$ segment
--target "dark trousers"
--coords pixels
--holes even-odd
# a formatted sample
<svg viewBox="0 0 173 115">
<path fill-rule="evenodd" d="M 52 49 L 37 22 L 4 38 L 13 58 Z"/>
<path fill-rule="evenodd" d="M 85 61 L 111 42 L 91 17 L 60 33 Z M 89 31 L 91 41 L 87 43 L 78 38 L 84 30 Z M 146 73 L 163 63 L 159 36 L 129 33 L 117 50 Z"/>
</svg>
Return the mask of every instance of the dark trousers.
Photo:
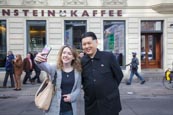
<svg viewBox="0 0 173 115">
<path fill-rule="evenodd" d="M 26 83 L 29 78 L 30 83 L 31 81 L 32 83 L 31 76 L 32 71 L 26 71 L 25 74 L 26 72 L 24 79 L 23 80 L 23 84 L 27 84 Z"/>
<path fill-rule="evenodd" d="M 6 87 L 7 85 L 8 78 L 10 75 L 11 83 L 11 87 L 14 87 L 14 80 L 13 75 L 13 71 L 6 71 L 5 76 L 3 83 L 3 86 Z"/>
<path fill-rule="evenodd" d="M 68 111 L 66 112 L 61 112 L 60 115 L 73 115 L 73 111 Z"/>
<path fill-rule="evenodd" d="M 37 81 L 38 83 L 42 81 L 40 81 L 40 76 L 39 78 L 41 71 L 35 71 L 35 75 L 32 79 L 34 82 L 37 78 Z"/>
</svg>

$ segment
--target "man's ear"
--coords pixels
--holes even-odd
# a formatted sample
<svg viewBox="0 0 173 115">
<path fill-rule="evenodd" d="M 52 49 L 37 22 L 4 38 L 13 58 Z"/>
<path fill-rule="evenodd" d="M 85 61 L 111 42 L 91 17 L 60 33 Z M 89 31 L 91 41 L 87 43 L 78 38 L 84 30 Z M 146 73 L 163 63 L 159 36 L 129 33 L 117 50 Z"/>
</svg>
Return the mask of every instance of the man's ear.
<svg viewBox="0 0 173 115">
<path fill-rule="evenodd" d="M 95 40 L 96 45 L 98 45 L 98 39 Z"/>
</svg>

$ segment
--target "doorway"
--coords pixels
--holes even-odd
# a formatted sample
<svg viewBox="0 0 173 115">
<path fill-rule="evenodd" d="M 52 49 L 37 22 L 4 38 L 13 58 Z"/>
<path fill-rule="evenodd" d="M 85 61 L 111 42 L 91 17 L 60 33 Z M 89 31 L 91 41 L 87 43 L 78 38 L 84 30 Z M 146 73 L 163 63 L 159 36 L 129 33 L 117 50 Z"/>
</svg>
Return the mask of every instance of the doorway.
<svg viewBox="0 0 173 115">
<path fill-rule="evenodd" d="M 161 34 L 157 33 L 158 34 L 141 34 L 141 67 L 142 69 L 149 68 L 161 68 Z"/>
</svg>

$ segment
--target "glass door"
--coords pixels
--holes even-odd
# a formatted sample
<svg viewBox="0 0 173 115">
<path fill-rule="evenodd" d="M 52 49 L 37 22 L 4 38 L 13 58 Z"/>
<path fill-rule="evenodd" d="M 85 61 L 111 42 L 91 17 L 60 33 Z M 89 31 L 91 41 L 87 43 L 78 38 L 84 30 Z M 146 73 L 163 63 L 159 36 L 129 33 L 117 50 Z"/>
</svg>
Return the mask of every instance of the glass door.
<svg viewBox="0 0 173 115">
<path fill-rule="evenodd" d="M 142 34 L 141 37 L 141 68 L 160 68 L 161 64 L 160 65 L 161 61 L 160 63 L 161 59 L 161 54 L 160 41 L 161 35 L 159 34 Z"/>
</svg>

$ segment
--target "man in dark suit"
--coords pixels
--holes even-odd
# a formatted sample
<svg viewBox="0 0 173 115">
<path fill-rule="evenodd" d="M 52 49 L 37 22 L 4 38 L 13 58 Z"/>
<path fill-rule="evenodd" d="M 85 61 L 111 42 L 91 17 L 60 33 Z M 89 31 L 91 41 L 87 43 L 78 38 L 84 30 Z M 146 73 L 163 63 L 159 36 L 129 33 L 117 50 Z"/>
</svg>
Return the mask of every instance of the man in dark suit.
<svg viewBox="0 0 173 115">
<path fill-rule="evenodd" d="M 35 75 L 32 79 L 32 80 L 34 83 L 37 78 L 37 83 L 41 83 L 40 77 L 41 71 L 41 70 L 34 62 L 33 64 L 33 68 L 35 72 Z M 34 59 L 38 53 L 38 52 L 35 51 L 34 54 Z"/>
<path fill-rule="evenodd" d="M 83 51 L 86 55 L 83 56 L 81 61 L 82 65 L 82 82 L 84 91 L 85 107 L 85 115 L 118 115 L 121 110 L 121 105 L 119 91 L 118 87 L 123 77 L 123 74 L 119 65 L 113 53 L 103 51 L 99 51 L 97 48 L 98 43 L 96 35 L 92 32 L 85 32 L 87 33 L 83 34 L 81 38 Z"/>
</svg>

